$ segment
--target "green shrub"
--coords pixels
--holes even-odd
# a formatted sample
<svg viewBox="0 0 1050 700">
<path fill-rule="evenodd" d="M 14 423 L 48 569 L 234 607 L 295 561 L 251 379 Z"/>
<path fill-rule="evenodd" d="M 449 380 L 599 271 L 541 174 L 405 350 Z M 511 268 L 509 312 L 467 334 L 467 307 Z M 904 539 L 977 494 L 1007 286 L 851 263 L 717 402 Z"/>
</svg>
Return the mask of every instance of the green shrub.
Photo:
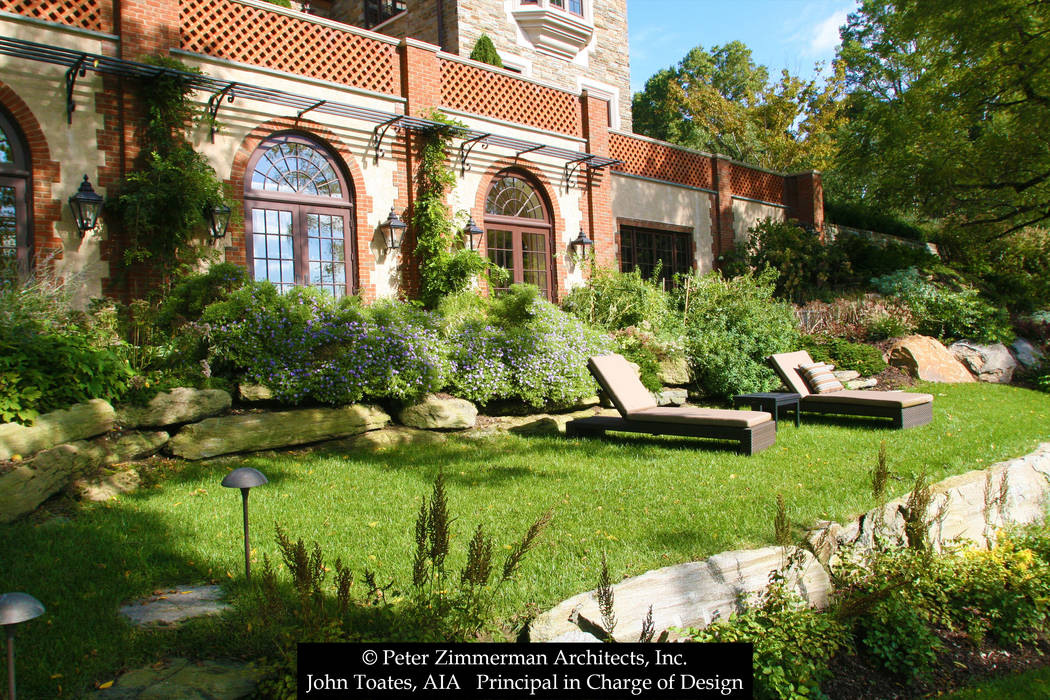
<svg viewBox="0 0 1050 700">
<path fill-rule="evenodd" d="M 875 341 L 902 337 L 908 335 L 912 332 L 912 328 L 900 317 L 887 314 L 882 314 L 869 319 L 863 326 L 869 340 Z"/>
<path fill-rule="evenodd" d="M 635 363 L 639 366 L 641 383 L 649 390 L 655 392 L 660 391 L 663 387 L 659 377 L 661 349 L 651 334 L 632 326 L 612 333 L 616 352 L 622 355 L 628 360 Z"/>
<path fill-rule="evenodd" d="M 503 63 L 490 37 L 483 32 L 478 38 L 470 55 L 470 59 L 491 65 L 500 68 L 504 68 Z"/>
<path fill-rule="evenodd" d="M 961 284 L 955 289 L 923 277 L 913 267 L 873 279 L 872 283 L 879 292 L 900 300 L 907 305 L 914 316 L 918 332 L 948 341 L 966 339 L 982 342 L 1011 342 L 1014 336 L 1005 310 L 997 309 L 980 297 L 976 289 Z"/>
<path fill-rule="evenodd" d="M 124 393 L 132 373 L 118 349 L 119 343 L 108 327 L 97 324 L 92 316 L 70 309 L 70 288 L 39 279 L 23 287 L 4 286 L 0 291 L 0 421 L 30 423 L 40 414 L 94 398 L 116 400 Z"/>
<path fill-rule="evenodd" d="M 838 251 L 838 258 L 847 261 L 850 272 L 857 281 L 866 281 L 872 277 L 888 274 L 902 268 L 913 267 L 921 269 L 937 264 L 939 259 L 927 250 L 896 243 L 880 245 L 861 236 L 842 233 L 831 245 Z"/>
<path fill-rule="evenodd" d="M 899 590 L 877 602 L 858 622 L 858 636 L 863 649 L 889 671 L 911 679 L 927 675 L 937 660 L 937 653 L 943 647 L 931 626 L 926 613 L 917 603 Z"/>
<path fill-rule="evenodd" d="M 858 229 L 872 231 L 914 240 L 922 241 L 927 239 L 926 231 L 922 228 L 884 211 L 875 209 L 868 205 L 857 202 L 837 202 L 827 199 L 824 203 L 824 213 L 826 222 Z"/>
<path fill-rule="evenodd" d="M 819 685 L 830 676 L 829 663 L 836 653 L 850 646 L 848 629 L 833 617 L 807 607 L 800 597 L 788 591 L 782 582 L 775 582 L 757 602 L 745 603 L 743 611 L 731 615 L 728 619 L 718 621 L 704 629 L 687 629 L 686 634 L 695 642 L 746 642 L 754 644 L 754 698 L 773 700 L 813 698 L 825 698 Z"/>
<path fill-rule="evenodd" d="M 250 382 L 263 384 L 272 389 L 277 400 L 295 405 L 307 400 L 331 404 L 348 404 L 367 398 L 387 398 L 410 401 L 444 386 L 448 365 L 437 331 L 438 320 L 420 321 L 424 314 L 414 309 L 381 305 L 370 314 L 362 311 L 351 301 L 336 303 L 328 294 L 310 288 L 295 288 L 282 295 L 271 283 L 253 283 L 232 293 L 228 300 L 208 306 L 202 318 L 209 326 L 213 366 Z"/>
<path fill-rule="evenodd" d="M 887 366 L 880 350 L 873 346 L 849 341 L 845 339 L 818 335 L 808 335 L 801 338 L 801 348 L 807 350 L 814 361 L 831 363 L 839 370 L 854 370 L 865 376 L 875 375 L 884 370 Z"/>
<path fill-rule="evenodd" d="M 1046 272 L 1050 267 L 1050 233 L 1046 229 L 1030 228 L 999 239 L 988 241 L 979 240 L 965 232 L 955 231 L 948 232 L 941 247 L 951 255 L 952 263 L 972 277 L 985 295 L 998 306 L 1005 306 L 1015 313 L 1027 313 L 1038 309 L 1050 296 L 1050 276 Z"/>
<path fill-rule="evenodd" d="M 683 279 L 681 286 L 674 290 L 675 301 L 686 322 L 685 351 L 699 386 L 708 395 L 728 398 L 734 394 L 775 390 L 781 382 L 765 360 L 770 354 L 795 350 L 799 339 L 796 319 L 791 305 L 774 299 L 775 273 L 768 271 L 757 276 L 747 275 L 728 280 L 716 274 L 702 276 L 695 274 Z"/>
<path fill-rule="evenodd" d="M 650 280 L 644 279 L 638 270 L 625 273 L 606 269 L 598 269 L 585 285 L 572 289 L 562 303 L 562 308 L 590 325 L 612 331 L 632 327 L 646 328 L 652 331 L 659 337 L 673 337 L 681 335 L 681 323 L 677 314 L 672 313 L 670 296 L 659 283 L 657 276 Z"/>
<path fill-rule="evenodd" d="M 813 295 L 816 290 L 823 289 L 846 278 L 849 272 L 848 263 L 837 247 L 824 245 L 815 231 L 809 231 L 794 223 L 766 219 L 754 225 L 750 230 L 750 240 L 748 250 L 748 264 L 753 271 L 760 271 L 770 267 L 778 273 L 776 284 L 776 297 L 794 301 L 801 301 Z"/>
<path fill-rule="evenodd" d="M 208 305 L 226 299 L 231 293 L 245 284 L 248 279 L 246 270 L 242 266 L 231 263 L 220 263 L 211 266 L 206 272 L 189 275 L 174 285 L 161 304 L 155 322 L 161 330 L 169 331 L 185 323 L 199 320 L 204 310 Z"/>
</svg>

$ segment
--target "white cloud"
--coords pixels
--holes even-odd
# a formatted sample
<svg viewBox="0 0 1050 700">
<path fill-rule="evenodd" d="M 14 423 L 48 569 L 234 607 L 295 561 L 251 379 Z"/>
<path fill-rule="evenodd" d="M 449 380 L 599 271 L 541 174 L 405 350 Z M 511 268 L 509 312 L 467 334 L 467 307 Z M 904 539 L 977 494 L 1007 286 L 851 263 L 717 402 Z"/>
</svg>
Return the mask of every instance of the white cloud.
<svg viewBox="0 0 1050 700">
<path fill-rule="evenodd" d="M 848 10 L 840 10 L 825 19 L 817 25 L 809 40 L 809 52 L 813 55 L 819 55 L 833 51 L 838 45 L 840 40 L 839 33 L 839 27 L 847 22 Z"/>
</svg>

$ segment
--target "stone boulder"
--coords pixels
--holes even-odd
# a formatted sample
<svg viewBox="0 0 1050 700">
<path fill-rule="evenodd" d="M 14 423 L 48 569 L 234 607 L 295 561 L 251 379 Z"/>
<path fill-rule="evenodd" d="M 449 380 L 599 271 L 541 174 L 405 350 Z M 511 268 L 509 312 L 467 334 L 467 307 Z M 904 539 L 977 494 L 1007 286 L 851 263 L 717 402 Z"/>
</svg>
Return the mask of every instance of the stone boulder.
<svg viewBox="0 0 1050 700">
<path fill-rule="evenodd" d="M 889 364 L 903 369 L 913 376 L 926 381 L 950 383 L 964 383 L 976 381 L 963 364 L 937 340 L 928 336 L 914 335 L 897 340 L 890 349 L 888 359 Z"/>
<path fill-rule="evenodd" d="M 97 455 L 87 442 L 60 445 L 41 452 L 32 460 L 19 464 L 12 470 L 0 475 L 0 523 L 7 523 L 32 512 L 48 498 L 62 490 L 78 475 L 97 467 Z"/>
<path fill-rule="evenodd" d="M 619 641 L 636 641 L 650 606 L 657 635 L 671 627 L 703 627 L 715 619 L 726 617 L 736 610 L 740 597 L 765 590 L 768 585 L 770 572 L 784 566 L 786 553 L 779 546 L 760 549 L 724 552 L 699 562 L 691 562 L 647 572 L 614 585 L 614 613 L 618 621 L 613 636 Z M 582 630 L 577 616 L 599 624 L 601 617 L 593 591 L 572 597 L 539 616 L 530 624 L 530 642 L 594 641 L 594 637 Z M 799 552 L 803 563 L 790 579 L 791 586 L 816 608 L 826 605 L 831 584 L 826 571 L 809 552 Z"/>
<path fill-rule="evenodd" d="M 957 358 L 981 381 L 995 383 L 1009 383 L 1018 364 L 1008 348 L 1001 343 L 986 345 L 979 344 L 969 341 L 959 341 L 950 346 L 950 351 Z"/>
<path fill-rule="evenodd" d="M 854 370 L 835 370 L 833 373 L 834 377 L 844 384 L 847 382 L 858 380 L 861 376 L 859 372 Z"/>
<path fill-rule="evenodd" d="M 432 394 L 427 394 L 420 403 L 406 407 L 398 414 L 399 421 L 404 425 L 416 428 L 429 430 L 466 429 L 474 427 L 479 412 L 473 403 L 464 399 L 450 397 L 445 398 Z"/>
<path fill-rule="evenodd" d="M 878 380 L 873 377 L 863 378 L 851 380 L 844 382 L 845 389 L 854 390 L 869 389 L 877 386 Z"/>
<path fill-rule="evenodd" d="M 392 425 L 382 429 L 370 431 L 328 444 L 336 449 L 360 449 L 376 451 L 398 448 L 413 445 L 430 445 L 442 443 L 446 441 L 445 435 L 436 432 L 401 426 Z"/>
<path fill-rule="evenodd" d="M 659 362 L 658 377 L 663 384 L 669 386 L 681 386 L 689 384 L 691 380 L 691 371 L 688 361 L 683 357 L 677 357 L 673 358 L 665 358 Z"/>
<path fill-rule="evenodd" d="M 1026 339 L 1017 337 L 1011 346 L 1011 349 L 1018 362 L 1027 369 L 1032 369 L 1040 366 L 1044 359 L 1044 353 L 1038 349 L 1035 345 Z"/>
<path fill-rule="evenodd" d="M 231 406 L 232 398 L 226 391 L 214 389 L 201 390 L 185 387 L 179 387 L 166 392 L 159 393 L 144 407 L 128 406 L 121 411 L 120 423 L 128 428 L 145 427 L 161 427 L 198 421 L 224 412 Z"/>
<path fill-rule="evenodd" d="M 257 413 L 210 418 L 185 426 L 167 444 L 172 454 L 186 459 L 197 460 L 224 454 L 280 448 L 346 437 L 381 428 L 388 424 L 391 418 L 379 408 L 367 405 L 352 405 L 338 408 L 311 408 L 268 413 Z"/>
<path fill-rule="evenodd" d="M 73 492 L 79 500 L 97 502 L 107 501 L 121 494 L 131 493 L 137 490 L 141 483 L 140 475 L 134 469 L 126 469 L 107 474 L 93 479 L 80 479 L 73 481 L 72 488 Z"/>
<path fill-rule="evenodd" d="M 136 431 L 131 431 L 120 435 L 105 436 L 92 440 L 92 446 L 101 452 L 100 463 L 106 466 L 145 459 L 159 452 L 168 441 L 170 437 L 168 433 L 163 431 L 142 432 Z"/>
<path fill-rule="evenodd" d="M 252 402 L 272 400 L 274 396 L 272 391 L 269 387 L 259 384 L 238 384 L 238 391 L 240 398 L 244 401 Z"/>
<path fill-rule="evenodd" d="M 662 391 L 653 393 L 658 406 L 682 406 L 688 401 L 688 390 L 681 388 L 675 388 L 665 387 Z"/>
<path fill-rule="evenodd" d="M 25 457 L 60 444 L 90 438 L 109 431 L 114 425 L 116 416 L 113 407 L 104 400 L 96 399 L 84 403 L 75 405 L 68 409 L 56 411 L 39 416 L 32 426 L 24 426 L 12 423 L 0 425 L 0 460 L 8 460 L 14 455 Z"/>
</svg>

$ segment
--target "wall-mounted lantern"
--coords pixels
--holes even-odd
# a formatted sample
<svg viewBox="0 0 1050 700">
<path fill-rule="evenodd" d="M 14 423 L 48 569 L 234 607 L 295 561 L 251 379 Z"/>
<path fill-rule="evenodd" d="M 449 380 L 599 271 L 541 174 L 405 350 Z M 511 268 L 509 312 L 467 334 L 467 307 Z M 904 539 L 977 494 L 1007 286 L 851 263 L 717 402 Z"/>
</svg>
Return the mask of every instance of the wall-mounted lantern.
<svg viewBox="0 0 1050 700">
<path fill-rule="evenodd" d="M 244 539 L 246 581 L 250 579 L 250 551 L 248 505 L 249 489 L 269 483 L 267 479 L 259 470 L 248 467 L 242 467 L 233 471 L 226 476 L 220 484 L 224 487 L 241 489 L 242 498 Z"/>
<path fill-rule="evenodd" d="M 387 220 L 381 226 L 385 233 L 385 239 L 388 250 L 396 250 L 400 248 L 405 230 L 407 229 L 407 224 L 401 220 L 393 207 L 392 207 Z"/>
<path fill-rule="evenodd" d="M 592 249 L 594 243 L 581 228 L 580 232 L 577 238 L 570 242 L 570 246 L 575 256 L 581 260 L 586 259 L 587 253 L 589 249 Z"/>
<path fill-rule="evenodd" d="M 475 222 L 471 216 L 464 230 L 469 242 L 470 249 L 476 251 L 479 249 L 482 237 L 483 237 L 485 232 Z"/>
<path fill-rule="evenodd" d="M 0 595 L 0 625 L 6 628 L 8 659 L 8 696 L 11 700 L 15 700 L 16 696 L 14 638 L 16 625 L 35 618 L 43 614 L 45 610 L 44 606 L 34 597 L 26 593 L 14 592 Z"/>
<path fill-rule="evenodd" d="M 82 237 L 97 226 L 97 220 L 103 205 L 103 197 L 97 194 L 93 189 L 86 173 L 77 193 L 69 198 L 69 203 L 77 229 Z"/>
<path fill-rule="evenodd" d="M 221 239 L 225 237 L 231 216 L 231 208 L 224 203 L 221 203 L 211 207 L 206 207 L 205 216 L 209 223 L 209 228 L 210 234 L 213 240 Z"/>
</svg>

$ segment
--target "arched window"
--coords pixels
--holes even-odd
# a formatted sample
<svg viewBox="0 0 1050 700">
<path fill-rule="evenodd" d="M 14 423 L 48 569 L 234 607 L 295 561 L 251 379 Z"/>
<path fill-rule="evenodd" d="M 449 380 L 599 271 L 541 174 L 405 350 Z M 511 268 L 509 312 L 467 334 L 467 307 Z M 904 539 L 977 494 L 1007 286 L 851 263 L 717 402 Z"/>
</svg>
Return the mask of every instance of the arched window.
<svg viewBox="0 0 1050 700">
<path fill-rule="evenodd" d="M 28 182 L 30 175 L 30 166 L 27 149 L 15 124 L 4 112 L 0 110 L 0 284 L 12 283 L 28 274 L 30 254 Z"/>
<path fill-rule="evenodd" d="M 510 271 L 510 283 L 529 283 L 537 286 L 545 298 L 550 298 L 552 286 L 550 242 L 552 228 L 546 206 L 539 190 L 526 180 L 525 176 L 514 171 L 508 171 L 497 175 L 487 195 L 485 212 L 486 243 L 489 260 Z M 505 288 L 494 288 L 498 291 Z"/>
<path fill-rule="evenodd" d="M 266 139 L 249 160 L 245 197 L 245 219 L 249 264 L 255 281 L 268 280 L 283 291 L 295 286 L 313 286 L 326 290 L 337 298 L 354 292 L 356 285 L 356 267 L 353 224 L 353 194 L 339 162 L 321 146 L 297 134 L 282 134 Z"/>
</svg>

